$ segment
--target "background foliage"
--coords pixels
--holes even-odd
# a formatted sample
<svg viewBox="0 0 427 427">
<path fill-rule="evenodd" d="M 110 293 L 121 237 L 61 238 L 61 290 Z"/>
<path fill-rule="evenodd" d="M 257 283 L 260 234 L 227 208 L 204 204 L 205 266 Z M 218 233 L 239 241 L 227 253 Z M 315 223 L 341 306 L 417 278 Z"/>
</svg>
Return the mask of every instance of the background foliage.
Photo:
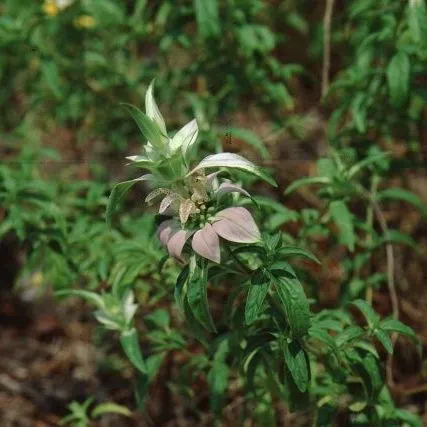
<svg viewBox="0 0 427 427">
<path fill-rule="evenodd" d="M 9 298 L 11 290 L 33 308 L 50 301 L 52 311 L 69 307 L 103 355 L 95 373 L 117 375 L 126 367 L 121 393 L 113 387 L 89 400 L 94 388 L 86 387 L 84 394 L 69 393 L 67 402 L 33 407 L 30 421 L 63 420 L 82 426 L 113 413 L 156 425 L 180 425 L 185 420 L 211 426 L 216 418 L 226 426 L 238 419 L 251 425 L 421 425 L 425 419 L 426 373 L 422 350 L 425 345 L 426 216 L 426 62 L 427 18 L 424 0 L 359 0 L 334 2 L 331 30 L 326 26 L 324 2 L 299 1 L 221 0 L 202 1 L 91 0 L 61 1 L 6 0 L 0 4 L 0 219 L 0 252 L 3 258 L 2 298 Z M 174 288 L 180 267 L 166 256 L 155 238 L 155 217 L 141 202 L 149 190 L 140 184 L 124 200 L 110 230 L 105 223 L 105 210 L 112 183 L 136 177 L 125 166 L 124 155 L 139 152 L 143 139 L 121 102 L 141 106 L 148 86 L 154 77 L 158 102 L 171 130 L 176 130 L 194 116 L 199 124 L 199 150 L 205 154 L 222 150 L 241 153 L 270 170 L 280 185 L 275 190 L 239 172 L 234 177 L 250 189 L 259 207 L 254 213 L 260 227 L 281 240 L 268 242 L 271 247 L 292 246 L 314 254 L 321 262 L 290 258 L 313 311 L 310 330 L 304 340 L 277 340 L 277 326 L 265 311 L 263 321 L 252 323 L 263 310 L 264 298 L 256 286 L 274 272 L 255 264 L 257 259 L 244 254 L 242 261 L 258 269 L 247 298 L 252 302 L 246 312 L 238 293 L 248 288 L 234 280 L 209 290 L 212 314 L 221 327 L 217 336 L 205 338 L 187 326 L 174 301 Z M 129 285 L 134 290 L 138 307 L 136 324 L 139 335 L 122 336 L 121 342 L 132 364 L 127 364 L 117 336 L 85 318 L 92 310 L 80 300 L 51 302 L 51 291 L 92 292 L 106 296 L 107 315 L 117 315 Z M 243 318 L 253 339 L 243 353 L 234 348 Z M 6 420 L 14 421 L 5 404 L 0 406 Z M 13 332 L 2 345 L 14 349 Z M 108 329 L 105 313 L 94 315 Z M 275 264 L 266 252 L 264 264 Z M 0 315 L 8 325 L 10 312 Z M 222 308 L 229 318 L 218 319 Z M 326 69 L 329 80 L 322 79 L 322 69 Z M 131 392 L 136 384 L 136 404 Z"/>
</svg>

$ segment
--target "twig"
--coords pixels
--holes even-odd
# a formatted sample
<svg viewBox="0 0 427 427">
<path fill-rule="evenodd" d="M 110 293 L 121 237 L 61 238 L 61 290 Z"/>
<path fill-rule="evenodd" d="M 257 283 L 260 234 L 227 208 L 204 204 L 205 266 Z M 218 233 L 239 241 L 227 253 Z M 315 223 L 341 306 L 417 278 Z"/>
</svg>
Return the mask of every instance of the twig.
<svg viewBox="0 0 427 427">
<path fill-rule="evenodd" d="M 386 243 L 387 273 L 387 281 L 388 287 L 392 308 L 392 317 L 398 321 L 399 315 L 399 309 L 398 298 L 395 285 L 394 270 L 395 270 L 394 263 L 394 254 L 393 245 L 390 243 Z M 388 227 L 384 216 L 377 202 L 369 194 L 369 199 L 374 209 L 383 234 L 386 236 L 388 235 Z M 390 387 L 394 387 L 394 384 L 392 368 L 392 353 L 388 357 L 386 365 L 386 372 L 387 382 Z M 393 333 L 391 337 L 393 346 L 395 346 L 397 339 L 397 334 Z"/>
<path fill-rule="evenodd" d="M 322 78 L 322 82 L 321 93 L 323 99 L 328 91 L 329 85 L 330 59 L 331 55 L 331 29 L 332 19 L 334 4 L 334 0 L 326 0 L 326 4 L 324 17 L 323 24 L 324 33 L 323 46 L 323 63 Z"/>
</svg>

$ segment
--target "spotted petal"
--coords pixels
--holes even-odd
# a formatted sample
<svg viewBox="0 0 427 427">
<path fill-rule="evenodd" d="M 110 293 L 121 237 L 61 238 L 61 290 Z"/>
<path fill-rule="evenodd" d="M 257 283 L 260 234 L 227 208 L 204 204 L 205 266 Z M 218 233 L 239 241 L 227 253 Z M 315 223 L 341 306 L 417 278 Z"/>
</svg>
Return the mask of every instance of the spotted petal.
<svg viewBox="0 0 427 427">
<path fill-rule="evenodd" d="M 219 238 L 211 224 L 206 224 L 202 229 L 197 231 L 194 235 L 192 242 L 192 247 L 194 251 L 203 257 L 208 259 L 216 263 L 220 263 L 220 251 Z"/>
<path fill-rule="evenodd" d="M 160 204 L 159 210 L 159 214 L 168 214 L 166 213 L 170 211 L 170 209 L 168 210 L 174 202 L 176 202 L 180 198 L 179 194 L 175 193 L 172 193 L 163 198 Z"/>
<path fill-rule="evenodd" d="M 190 199 L 186 199 L 180 203 L 179 212 L 180 219 L 182 224 L 186 223 L 188 219 L 190 214 L 195 210 L 196 206 L 194 202 Z"/>
<path fill-rule="evenodd" d="M 232 242 L 241 243 L 254 243 L 260 240 L 260 233 L 256 224 L 252 216 L 248 210 L 242 207 L 232 207 L 223 210 L 217 213 L 213 225 L 212 225 L 217 234 L 221 237 Z"/>
</svg>

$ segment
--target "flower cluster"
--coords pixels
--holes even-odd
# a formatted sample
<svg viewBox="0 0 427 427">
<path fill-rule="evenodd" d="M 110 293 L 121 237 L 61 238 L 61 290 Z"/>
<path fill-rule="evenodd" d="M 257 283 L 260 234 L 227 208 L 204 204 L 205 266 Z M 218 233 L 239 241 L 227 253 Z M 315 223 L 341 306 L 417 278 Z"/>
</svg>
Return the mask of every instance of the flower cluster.
<svg viewBox="0 0 427 427">
<path fill-rule="evenodd" d="M 256 175 L 275 185 L 274 181 L 259 168 L 245 158 L 233 153 L 221 153 L 208 156 L 194 167 L 190 168 L 192 158 L 198 135 L 198 128 L 196 120 L 189 122 L 172 137 L 168 135 L 164 119 L 154 99 L 152 83 L 147 90 L 145 102 L 145 114 L 134 106 L 128 105 L 130 112 L 147 140 L 143 154 L 126 157 L 136 166 L 146 169 L 151 172 L 133 180 L 121 184 L 126 186 L 125 191 L 138 181 L 149 181 L 153 189 L 146 198 L 146 202 L 150 204 L 157 200 L 159 204 L 159 214 L 169 217 L 159 226 L 157 234 L 163 245 L 167 248 L 170 255 L 181 260 L 185 244 L 191 239 L 191 247 L 197 254 L 219 264 L 221 259 L 220 248 L 220 238 L 236 243 L 254 243 L 260 240 L 260 232 L 250 212 L 241 206 L 233 206 L 233 199 L 226 196 L 233 192 L 250 198 L 249 193 L 237 184 L 219 177 L 221 170 L 207 175 L 206 170 L 214 168 L 236 168 Z"/>
</svg>

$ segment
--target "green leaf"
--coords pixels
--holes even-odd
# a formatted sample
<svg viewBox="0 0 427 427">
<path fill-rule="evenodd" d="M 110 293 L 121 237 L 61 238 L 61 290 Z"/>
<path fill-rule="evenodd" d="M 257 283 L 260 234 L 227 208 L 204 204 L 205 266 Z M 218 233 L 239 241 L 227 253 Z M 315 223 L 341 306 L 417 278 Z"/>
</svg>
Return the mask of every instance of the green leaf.
<svg viewBox="0 0 427 427">
<path fill-rule="evenodd" d="M 345 202 L 340 200 L 337 200 L 330 203 L 329 207 L 329 211 L 334 221 L 339 228 L 340 232 L 339 237 L 340 243 L 347 246 L 352 253 L 355 250 L 356 236 L 354 229 L 354 221 L 353 216 L 349 210 Z"/>
<path fill-rule="evenodd" d="M 396 332 L 403 335 L 407 336 L 415 340 L 418 340 L 416 335 L 412 328 L 411 328 L 400 321 L 396 319 L 389 317 L 390 318 L 383 319 L 380 323 L 378 327 L 378 328 L 388 332 Z"/>
<path fill-rule="evenodd" d="M 127 407 L 110 402 L 108 403 L 104 403 L 97 406 L 94 409 L 91 414 L 92 417 L 95 418 L 99 417 L 105 414 L 117 414 L 129 417 L 132 416 L 132 413 Z"/>
<path fill-rule="evenodd" d="M 290 264 L 286 262 L 281 260 L 282 261 L 276 261 L 271 264 L 268 268 L 269 272 L 276 277 L 283 276 L 287 277 L 296 278 L 296 274 L 294 270 Z"/>
<path fill-rule="evenodd" d="M 330 184 L 331 182 L 330 178 L 324 177 L 306 177 L 308 178 L 303 178 L 295 181 L 285 190 L 284 194 L 287 195 L 301 187 L 308 185 L 317 184 Z"/>
<path fill-rule="evenodd" d="M 367 394 L 367 398 L 372 402 L 376 402 L 377 397 L 384 385 L 383 379 L 380 371 L 375 357 L 371 354 L 367 354 L 361 361 L 357 361 L 354 365 L 354 369 L 358 372 L 365 386 Z"/>
<path fill-rule="evenodd" d="M 228 386 L 229 368 L 225 362 L 215 361 L 208 375 L 208 381 L 211 399 L 210 402 L 211 408 L 215 414 L 219 414 L 222 408 L 224 399 Z"/>
<path fill-rule="evenodd" d="M 427 205 L 417 196 L 413 193 L 407 190 L 400 188 L 390 188 L 378 192 L 376 196 L 376 200 L 379 201 L 390 200 L 403 201 L 412 205 L 421 211 L 423 215 L 427 216 Z"/>
<path fill-rule="evenodd" d="M 187 298 L 189 306 L 195 318 L 208 330 L 212 332 L 217 332 L 212 318 L 209 309 L 207 294 L 207 286 L 208 282 L 207 277 L 207 266 L 205 261 L 199 258 L 199 266 L 197 263 L 197 258 L 193 255 L 190 260 L 189 267 L 189 275 L 187 287 Z"/>
<path fill-rule="evenodd" d="M 407 245 L 415 250 L 417 250 L 417 245 L 414 239 L 413 239 L 408 235 L 397 230 L 388 230 L 376 243 L 379 245 L 386 243 L 391 243 Z"/>
<path fill-rule="evenodd" d="M 393 354 L 393 344 L 390 338 L 388 333 L 381 329 L 374 329 L 374 334 L 376 337 L 381 343 L 385 349 L 389 354 Z"/>
<path fill-rule="evenodd" d="M 353 177 L 366 167 L 370 165 L 385 159 L 389 157 L 389 153 L 385 152 L 381 152 L 378 154 L 371 154 L 366 158 L 357 163 L 350 168 L 348 172 L 348 177 L 352 178 Z"/>
<path fill-rule="evenodd" d="M 163 329 L 168 327 L 170 322 L 170 318 L 169 314 L 166 310 L 162 309 L 157 309 L 157 310 L 150 314 L 144 317 L 144 321 L 152 324 L 158 327 Z"/>
<path fill-rule="evenodd" d="M 220 32 L 219 7 L 218 0 L 194 0 L 194 6 L 196 14 L 196 18 L 198 26 L 199 31 L 202 36 L 206 38 L 218 36 Z"/>
<path fill-rule="evenodd" d="M 270 285 L 269 281 L 262 272 L 259 272 L 252 278 L 247 297 L 245 308 L 245 321 L 246 325 L 252 324 L 258 317 L 258 315 L 262 307 Z"/>
<path fill-rule="evenodd" d="M 147 358 L 146 362 L 147 372 L 146 374 L 139 374 L 135 390 L 135 395 L 138 407 L 142 412 L 145 407 L 145 401 L 150 384 L 152 383 L 160 368 L 163 362 L 165 357 L 165 353 L 157 353 L 159 354 L 154 354 Z"/>
<path fill-rule="evenodd" d="M 284 247 L 283 247 L 278 250 L 278 254 L 279 254 L 285 257 L 303 257 L 315 262 L 319 264 L 321 264 L 321 263 L 316 256 L 315 256 L 311 253 L 303 249 L 296 247 L 290 246 L 286 246 Z"/>
<path fill-rule="evenodd" d="M 365 301 L 360 299 L 353 301 L 350 303 L 355 306 L 361 311 L 367 322 L 370 328 L 377 324 L 379 320 L 379 316 L 375 313 L 371 306 Z"/>
<path fill-rule="evenodd" d="M 287 366 L 296 385 L 301 392 L 305 392 L 308 387 L 310 379 L 310 369 L 308 357 L 304 349 L 300 345 L 297 341 L 293 341 L 284 347 L 284 359 Z"/>
<path fill-rule="evenodd" d="M 120 339 L 121 344 L 124 351 L 130 361 L 139 372 L 145 375 L 147 372 L 147 368 L 142 356 L 140 349 L 140 346 L 136 329 L 134 328 L 129 330 L 122 332 Z"/>
<path fill-rule="evenodd" d="M 112 190 L 108 202 L 106 212 L 106 221 L 108 226 L 111 227 L 112 219 L 114 213 L 118 204 L 132 187 L 136 182 L 141 181 L 141 177 L 136 179 L 122 182 L 115 185 Z"/>
<path fill-rule="evenodd" d="M 160 130 L 153 120 L 152 120 L 145 114 L 135 106 L 128 104 L 123 104 L 128 110 L 137 124 L 142 133 L 149 142 L 161 152 L 165 149 L 163 142 L 164 138 L 162 135 Z"/>
<path fill-rule="evenodd" d="M 178 306 L 183 313 L 184 311 L 184 303 L 185 289 L 186 291 L 185 285 L 186 285 L 189 274 L 189 267 L 187 264 L 180 273 L 178 277 L 175 285 L 175 289 L 174 293 L 175 301 Z"/>
<path fill-rule="evenodd" d="M 366 105 L 367 99 L 366 93 L 360 92 L 355 97 L 351 103 L 351 109 L 352 115 L 356 128 L 358 132 L 362 133 L 366 132 L 367 122 L 366 124 L 367 109 Z"/>
<path fill-rule="evenodd" d="M 423 42 L 423 35 L 425 35 L 426 25 L 426 9 L 424 0 L 409 2 L 408 9 L 408 23 L 409 27 L 413 40 L 417 43 Z"/>
<path fill-rule="evenodd" d="M 99 308 L 103 308 L 104 306 L 104 302 L 102 296 L 94 292 L 82 290 L 63 290 L 55 292 L 55 295 L 59 297 L 64 296 L 71 296 L 80 297 Z"/>
<path fill-rule="evenodd" d="M 335 177 L 336 173 L 337 173 L 335 164 L 332 159 L 328 158 L 322 158 L 317 161 L 316 166 L 317 171 L 319 175 L 319 176 L 328 178 L 331 180 Z"/>
<path fill-rule="evenodd" d="M 277 293 L 284 308 L 292 335 L 292 337 L 297 338 L 304 336 L 308 331 L 310 324 L 310 315 L 309 304 L 303 288 L 299 280 L 286 277 L 280 277 L 275 279 L 275 285 Z"/>
<path fill-rule="evenodd" d="M 84 7 L 88 13 L 94 17 L 98 24 L 106 27 L 119 24 L 123 22 L 125 18 L 125 14 L 124 9 L 120 3 L 110 0 L 83 0 Z"/>
<path fill-rule="evenodd" d="M 396 107 L 402 106 L 408 96 L 410 81 L 410 63 L 408 55 L 404 52 L 399 52 L 394 55 L 389 64 L 387 70 L 387 78 L 390 96 L 391 104 Z"/>
<path fill-rule="evenodd" d="M 310 337 L 321 342 L 325 344 L 329 347 L 331 348 L 335 348 L 336 347 L 335 342 L 331 335 L 325 330 L 317 327 L 317 325 L 315 325 L 309 329 L 308 333 Z"/>
<path fill-rule="evenodd" d="M 351 326 L 347 328 L 341 333 L 336 337 L 336 344 L 339 348 L 361 337 L 365 334 L 364 330 L 358 326 Z"/>
<path fill-rule="evenodd" d="M 48 86 L 54 95 L 56 99 L 61 99 L 63 96 L 63 89 L 61 83 L 60 75 L 59 71 L 58 66 L 54 61 L 46 61 L 42 63 L 41 70 L 45 81 Z"/>
</svg>

